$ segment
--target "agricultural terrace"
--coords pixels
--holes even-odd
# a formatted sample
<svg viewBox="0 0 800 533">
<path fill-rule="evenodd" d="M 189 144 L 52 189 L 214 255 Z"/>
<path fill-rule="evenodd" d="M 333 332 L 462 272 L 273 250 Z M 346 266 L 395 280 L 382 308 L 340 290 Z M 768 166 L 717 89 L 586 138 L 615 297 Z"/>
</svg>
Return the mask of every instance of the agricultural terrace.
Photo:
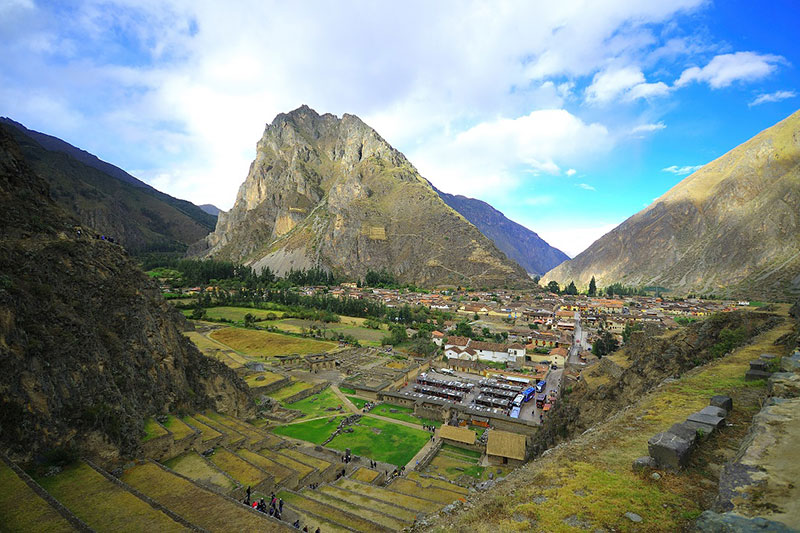
<svg viewBox="0 0 800 533">
<path fill-rule="evenodd" d="M 320 418 L 298 423 L 293 423 L 277 427 L 272 430 L 275 434 L 306 441 L 318 445 L 325 441 L 336 429 L 342 417 L 338 416 L 331 418 Z"/>
<path fill-rule="evenodd" d="M 287 386 L 272 392 L 267 395 L 278 401 L 282 401 L 297 393 L 310 388 L 314 385 L 311 383 L 300 381 L 294 381 Z"/>
<path fill-rule="evenodd" d="M 332 411 L 342 412 L 343 407 L 342 402 L 333 392 L 330 388 L 326 388 L 321 392 L 305 399 L 289 404 L 283 405 L 289 409 L 298 410 L 304 413 L 304 416 L 297 420 L 306 420 L 312 418 L 333 415 Z"/>
<path fill-rule="evenodd" d="M 210 333 L 211 338 L 247 355 L 261 357 L 270 357 L 280 355 L 299 354 L 304 355 L 314 353 L 326 352 L 338 346 L 332 342 L 301 338 L 258 330 L 253 330 L 235 327 L 228 327 Z"/>
<path fill-rule="evenodd" d="M 350 433 L 341 433 L 326 446 L 342 451 L 349 447 L 354 455 L 360 455 L 399 466 L 405 466 L 429 440 L 431 436 L 428 432 L 368 417 L 363 417 L 356 425 L 350 426 L 354 431 Z"/>
<path fill-rule="evenodd" d="M 479 481 L 488 479 L 489 474 L 502 475 L 502 467 L 480 467 L 481 452 L 463 449 L 445 443 L 440 450 L 425 469 L 424 473 L 441 476 L 451 481 L 457 482 L 464 475 Z"/>
<path fill-rule="evenodd" d="M 220 360 L 229 367 L 234 369 L 242 367 L 247 361 L 244 357 L 234 352 L 231 348 L 213 340 L 198 332 L 186 332 L 183 334 L 190 339 L 204 355 Z"/>
<path fill-rule="evenodd" d="M 4 529 L 11 531 L 28 531 L 71 532 L 76 531 L 50 504 L 40 497 L 10 468 L 4 462 L 0 461 L 0 516 L 2 520 Z"/>
<path fill-rule="evenodd" d="M 441 421 L 422 418 L 413 415 L 413 408 L 388 404 L 381 404 L 371 409 L 371 413 L 385 417 L 403 421 L 415 424 L 426 425 L 432 425 L 438 427 L 442 425 Z"/>
<path fill-rule="evenodd" d="M 205 309 L 207 318 L 211 320 L 227 320 L 235 322 L 244 322 L 245 315 L 250 314 L 254 316 L 257 320 L 274 320 L 282 317 L 284 312 L 244 307 L 211 307 Z M 194 309 L 182 309 L 184 315 L 190 318 Z"/>
<path fill-rule="evenodd" d="M 322 330 L 337 334 L 349 335 L 355 338 L 362 344 L 376 347 L 381 345 L 381 340 L 388 334 L 384 326 L 379 330 L 363 327 L 357 321 L 363 322 L 364 319 L 358 319 L 354 317 L 341 317 L 341 321 L 337 323 L 329 323 L 296 318 L 288 318 L 272 323 L 279 329 L 293 333 L 300 333 L 304 330 L 308 330 L 313 327 Z"/>
<path fill-rule="evenodd" d="M 256 387 L 262 387 L 283 379 L 282 375 L 267 371 L 250 374 L 243 378 L 250 388 Z"/>
</svg>

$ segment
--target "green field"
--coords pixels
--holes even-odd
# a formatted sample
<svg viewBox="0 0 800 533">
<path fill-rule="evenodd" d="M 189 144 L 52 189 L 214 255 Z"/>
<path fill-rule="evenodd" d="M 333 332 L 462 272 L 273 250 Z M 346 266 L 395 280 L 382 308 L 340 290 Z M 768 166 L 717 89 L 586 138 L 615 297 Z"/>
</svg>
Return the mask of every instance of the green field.
<svg viewBox="0 0 800 533">
<path fill-rule="evenodd" d="M 282 355 L 319 353 L 328 351 L 336 347 L 336 343 L 296 337 L 259 330 L 254 330 L 235 327 L 228 327 L 213 332 L 209 336 L 214 340 L 226 345 L 235 350 L 251 356 L 268 357 Z"/>
<path fill-rule="evenodd" d="M 310 388 L 314 385 L 311 383 L 300 381 L 295 381 L 287 386 L 272 392 L 267 395 L 280 402 L 297 393 Z"/>
<path fill-rule="evenodd" d="M 290 424 L 274 428 L 272 431 L 276 434 L 307 441 L 316 444 L 320 444 L 326 440 L 333 432 L 337 427 L 342 417 L 337 415 L 331 422 L 329 418 L 324 418 L 316 419 L 294 424 Z"/>
<path fill-rule="evenodd" d="M 313 327 L 335 333 L 340 333 L 344 335 L 350 335 L 357 339 L 361 344 L 373 346 L 380 346 L 380 341 L 387 334 L 386 330 L 376 330 L 358 325 L 357 319 L 350 317 L 342 317 L 342 321 L 338 323 L 328 323 L 303 319 L 293 318 L 289 318 L 277 321 L 273 324 L 280 329 L 293 333 L 299 333 L 304 329 L 308 330 Z"/>
<path fill-rule="evenodd" d="M 285 378 L 282 375 L 267 371 L 247 375 L 243 378 L 250 388 L 258 387 L 263 387 Z M 261 377 L 265 378 L 259 380 Z"/>
<path fill-rule="evenodd" d="M 439 427 L 443 424 L 439 421 L 417 417 L 413 413 L 413 408 L 388 404 L 382 404 L 373 408 L 370 412 L 382 416 L 420 425 L 431 425 Z M 398 411 L 398 412 L 392 414 L 391 410 Z"/>
<path fill-rule="evenodd" d="M 52 507 L 45 500 L 40 497 L 8 466 L 0 460 L 0 523 L 3 531 L 16 532 L 41 531 L 54 532 L 72 532 L 76 530 Z"/>
<path fill-rule="evenodd" d="M 360 398 L 353 396 L 347 396 L 347 397 L 357 408 L 361 409 L 364 407 L 368 400 Z"/>
<path fill-rule="evenodd" d="M 162 427 L 152 418 L 145 419 L 144 428 L 145 436 L 141 439 L 143 443 L 155 438 L 160 437 L 167 434 L 167 431 Z"/>
<path fill-rule="evenodd" d="M 333 392 L 330 388 L 326 388 L 321 392 L 310 397 L 290 404 L 283 405 L 288 408 L 302 411 L 305 415 L 297 420 L 305 420 L 311 418 L 323 416 L 331 416 L 339 412 L 327 411 L 328 408 L 336 408 L 343 407 L 342 402 Z"/>
<path fill-rule="evenodd" d="M 282 311 L 274 311 L 242 307 L 211 307 L 206 309 L 206 318 L 212 320 L 230 320 L 236 322 L 243 322 L 246 314 L 252 314 L 258 320 L 267 320 L 270 316 L 274 319 L 280 318 L 284 315 Z M 191 317 L 193 309 L 185 309 L 181 311 L 188 317 Z"/>
<path fill-rule="evenodd" d="M 353 454 L 360 455 L 399 466 L 405 466 L 430 439 L 430 433 L 368 417 L 363 417 L 357 425 L 352 426 L 354 433 L 343 433 L 334 438 L 327 446 L 341 451 L 350 448 Z"/>
</svg>

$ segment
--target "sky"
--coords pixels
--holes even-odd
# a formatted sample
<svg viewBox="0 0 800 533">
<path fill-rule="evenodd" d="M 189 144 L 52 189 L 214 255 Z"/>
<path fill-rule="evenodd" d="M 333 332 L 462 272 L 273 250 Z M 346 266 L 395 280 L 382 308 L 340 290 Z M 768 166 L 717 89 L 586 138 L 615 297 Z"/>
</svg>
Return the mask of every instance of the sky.
<svg viewBox="0 0 800 533">
<path fill-rule="evenodd" d="M 381 2 L 367 1 L 322 2 L 101 0 L 71 1 L 0 0 L 0 114 L 87 150 L 173 196 L 229 210 L 255 156 L 256 143 L 274 116 L 306 104 L 320 113 L 356 114 L 405 155 L 427 179 L 443 191 L 483 199 L 572 257 L 698 168 L 800 109 L 800 45 L 796 36 L 800 5 L 795 1 L 618 0 Z"/>
</svg>

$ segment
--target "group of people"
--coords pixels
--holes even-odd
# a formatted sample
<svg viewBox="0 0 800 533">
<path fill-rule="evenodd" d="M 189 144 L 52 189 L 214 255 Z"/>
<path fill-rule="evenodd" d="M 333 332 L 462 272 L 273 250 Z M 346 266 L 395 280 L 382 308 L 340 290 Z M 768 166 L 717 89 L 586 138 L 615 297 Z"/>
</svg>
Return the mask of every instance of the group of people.
<svg viewBox="0 0 800 533">
<path fill-rule="evenodd" d="M 258 511 L 265 513 L 280 520 L 283 512 L 283 502 L 282 498 L 277 498 L 273 491 L 271 495 L 269 507 L 267 505 L 265 499 L 255 500 L 251 502 L 251 487 L 247 486 L 246 495 L 243 503 Z"/>
<path fill-rule="evenodd" d="M 368 412 L 376 405 L 374 402 L 368 401 L 362 408 L 362 413 L 364 413 Z"/>
<path fill-rule="evenodd" d="M 299 519 L 293 523 L 293 527 L 297 529 L 301 528 L 300 527 L 300 523 Z M 308 527 L 309 526 L 304 526 L 302 530 L 302 531 L 307 533 L 309 532 Z M 315 532 L 316 533 L 320 533 L 320 529 L 318 526 Z"/>
<path fill-rule="evenodd" d="M 373 460 L 370 459 L 370 467 L 374 469 L 377 468 L 377 462 Z"/>
</svg>

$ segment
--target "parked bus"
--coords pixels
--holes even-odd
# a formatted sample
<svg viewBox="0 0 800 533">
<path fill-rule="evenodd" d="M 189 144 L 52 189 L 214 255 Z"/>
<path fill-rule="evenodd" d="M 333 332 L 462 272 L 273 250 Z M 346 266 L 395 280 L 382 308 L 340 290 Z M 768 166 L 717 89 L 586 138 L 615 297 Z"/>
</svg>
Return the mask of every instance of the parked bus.
<svg viewBox="0 0 800 533">
<path fill-rule="evenodd" d="M 516 406 L 512 408 L 512 409 L 509 416 L 512 418 L 519 418 L 520 412 L 520 407 Z"/>
<path fill-rule="evenodd" d="M 546 394 L 542 393 L 541 393 L 537 395 L 535 400 L 537 408 L 541 409 L 544 407 L 546 399 Z"/>
<path fill-rule="evenodd" d="M 544 392 L 544 391 L 546 387 L 546 381 L 542 380 L 536 384 L 536 392 L 539 393 Z"/>
</svg>

